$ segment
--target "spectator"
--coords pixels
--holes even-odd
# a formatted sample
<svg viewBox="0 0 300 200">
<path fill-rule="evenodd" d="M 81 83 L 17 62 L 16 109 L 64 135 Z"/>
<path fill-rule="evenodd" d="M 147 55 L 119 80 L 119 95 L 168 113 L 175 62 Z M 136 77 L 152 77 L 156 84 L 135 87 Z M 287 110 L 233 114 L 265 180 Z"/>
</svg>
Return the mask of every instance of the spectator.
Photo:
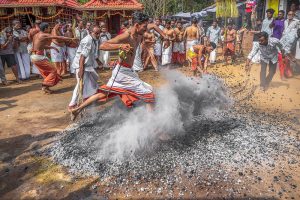
<svg viewBox="0 0 300 200">
<path fill-rule="evenodd" d="M 266 32 L 270 37 L 273 33 L 272 25 L 273 21 L 273 15 L 275 11 L 274 9 L 267 9 L 266 14 L 267 12 L 267 18 L 264 19 L 262 23 L 262 27 L 261 32 Z"/>
<path fill-rule="evenodd" d="M 294 12 L 293 11 L 289 11 L 287 17 L 287 18 L 284 22 L 284 29 L 283 34 L 287 34 L 285 33 L 293 31 L 297 29 L 299 25 L 299 20 L 298 20 L 294 18 L 295 16 Z"/>
<path fill-rule="evenodd" d="M 17 41 L 13 36 L 13 29 L 9 27 L 7 27 L 4 32 L 6 32 L 0 38 L 0 56 L 2 61 L 3 69 L 7 64 L 7 67 L 11 67 L 14 74 L 18 83 L 21 83 L 20 78 L 19 80 L 17 65 L 14 54 L 14 49 L 16 49 L 17 45 Z"/>
<path fill-rule="evenodd" d="M 100 57 L 99 59 L 103 65 L 103 67 L 108 68 L 109 68 L 109 65 L 110 53 L 111 52 L 107 51 L 100 50 Z M 100 39 L 100 44 L 102 44 L 102 43 L 107 41 L 111 39 L 111 34 L 107 32 L 107 28 L 106 27 L 102 27 L 101 30 L 100 38 L 99 41 Z"/>
<path fill-rule="evenodd" d="M 84 29 L 85 25 L 85 22 L 82 20 L 81 19 L 78 23 L 78 25 L 75 30 L 75 34 L 76 38 L 80 41 L 89 34 L 85 28 Z"/>
<path fill-rule="evenodd" d="M 283 10 L 280 10 L 278 13 L 278 17 L 273 21 L 271 25 L 272 25 L 273 31 L 272 37 L 274 37 L 280 40 L 282 36 L 283 32 L 285 28 L 285 21 L 284 17 L 285 13 Z"/>
<path fill-rule="evenodd" d="M 296 5 L 296 3 L 292 3 L 290 7 L 290 11 L 293 11 L 295 14 L 295 18 L 299 20 L 300 20 L 300 13 L 299 6 Z"/>
<path fill-rule="evenodd" d="M 18 47 L 15 50 L 16 61 L 17 61 L 20 79 L 28 79 L 30 76 L 30 59 L 29 54 L 27 49 L 29 38 L 28 40 L 28 35 L 26 31 L 21 28 L 21 24 L 19 20 L 14 20 L 13 23 L 13 35 L 17 42 Z"/>
<path fill-rule="evenodd" d="M 221 30 L 217 23 L 217 21 L 213 21 L 212 26 L 209 27 L 207 31 L 206 35 L 208 39 L 208 42 L 212 42 L 216 44 L 217 45 L 220 39 L 221 35 Z M 216 61 L 216 57 L 217 51 L 216 53 L 217 49 L 216 51 L 217 48 L 215 48 L 210 54 L 210 59 L 209 57 L 210 63 L 214 64 Z"/>
</svg>

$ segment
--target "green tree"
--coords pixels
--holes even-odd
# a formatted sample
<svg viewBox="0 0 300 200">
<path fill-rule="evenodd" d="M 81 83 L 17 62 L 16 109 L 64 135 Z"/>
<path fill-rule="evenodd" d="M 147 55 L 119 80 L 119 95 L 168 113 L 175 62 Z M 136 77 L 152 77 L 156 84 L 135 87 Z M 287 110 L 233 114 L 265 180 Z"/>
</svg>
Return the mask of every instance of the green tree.
<svg viewBox="0 0 300 200">
<path fill-rule="evenodd" d="M 145 9 L 145 11 L 148 15 L 156 17 L 158 16 L 167 15 L 171 15 L 180 12 L 198 12 L 202 10 L 202 9 L 211 5 L 213 1 L 209 0 L 140 0 L 140 2 L 144 5 Z"/>
</svg>

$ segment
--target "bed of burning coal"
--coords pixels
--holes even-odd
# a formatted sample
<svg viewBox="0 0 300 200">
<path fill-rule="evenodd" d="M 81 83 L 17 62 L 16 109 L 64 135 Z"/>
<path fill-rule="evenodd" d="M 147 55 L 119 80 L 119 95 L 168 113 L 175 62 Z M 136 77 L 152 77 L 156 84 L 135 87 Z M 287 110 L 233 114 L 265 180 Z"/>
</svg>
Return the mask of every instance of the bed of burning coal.
<svg viewBox="0 0 300 200">
<path fill-rule="evenodd" d="M 75 127 L 64 131 L 56 143 L 49 151 L 55 161 L 67 167 L 71 172 L 89 175 L 98 175 L 101 181 L 109 177 L 115 177 L 109 181 L 111 186 L 120 186 L 156 180 L 166 188 L 182 181 L 183 177 L 197 181 L 203 181 L 198 179 L 209 172 L 210 180 L 205 179 L 207 184 L 211 184 L 215 181 L 225 181 L 229 178 L 231 170 L 235 169 L 239 175 L 243 174 L 243 169 L 252 166 L 267 166 L 271 169 L 276 165 L 279 158 L 285 157 L 291 165 L 298 165 L 300 148 L 299 138 L 287 134 L 291 129 L 284 115 L 274 114 L 260 112 L 241 102 L 229 108 L 212 113 L 203 112 L 194 116 L 183 124 L 182 134 L 175 134 L 171 140 L 152 142 L 139 148 L 128 157 L 124 156 L 120 159 L 105 157 L 101 156 L 101 146 L 107 139 L 107 134 L 121 125 L 130 111 L 124 109 L 118 100 L 113 106 L 95 114 Z"/>
</svg>

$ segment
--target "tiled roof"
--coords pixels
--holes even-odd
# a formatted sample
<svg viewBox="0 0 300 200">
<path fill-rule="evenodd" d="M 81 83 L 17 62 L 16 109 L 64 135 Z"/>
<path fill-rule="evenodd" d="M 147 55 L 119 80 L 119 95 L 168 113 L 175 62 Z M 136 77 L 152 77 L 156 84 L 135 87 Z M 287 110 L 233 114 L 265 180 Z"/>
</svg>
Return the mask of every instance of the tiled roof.
<svg viewBox="0 0 300 200">
<path fill-rule="evenodd" d="M 143 5 L 136 0 L 90 0 L 90 1 L 83 5 L 82 8 L 84 10 L 141 10 L 143 9 Z"/>
<path fill-rule="evenodd" d="M 0 7 L 33 7 L 42 6 L 61 6 L 72 7 L 76 8 L 80 6 L 78 2 L 75 0 L 0 0 Z"/>
</svg>

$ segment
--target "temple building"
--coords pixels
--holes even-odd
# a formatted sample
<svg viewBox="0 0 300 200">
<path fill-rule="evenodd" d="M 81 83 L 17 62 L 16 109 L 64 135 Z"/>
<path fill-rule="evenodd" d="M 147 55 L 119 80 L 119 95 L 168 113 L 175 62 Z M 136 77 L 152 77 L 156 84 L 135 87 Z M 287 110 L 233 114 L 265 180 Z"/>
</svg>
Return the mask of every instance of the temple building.
<svg viewBox="0 0 300 200">
<path fill-rule="evenodd" d="M 82 8 L 83 14 L 83 18 L 90 18 L 90 20 L 95 21 L 104 21 L 107 25 L 109 31 L 113 34 L 115 34 L 119 32 L 120 26 L 122 22 L 130 18 L 133 12 L 137 10 L 143 10 L 143 5 L 137 1 L 135 0 L 90 0 L 90 1 L 83 5 Z"/>
<path fill-rule="evenodd" d="M 27 25 L 31 25 L 37 19 L 44 21 L 49 22 L 52 27 L 56 19 L 60 19 L 64 21 L 71 20 L 77 13 L 81 14 L 80 5 L 76 0 L 0 0 L 0 23 L 1 31 L 5 27 L 10 26 L 12 21 L 15 19 L 19 19 L 21 21 L 23 28 Z"/>
<path fill-rule="evenodd" d="M 122 22 L 130 18 L 133 12 L 137 10 L 143 10 L 143 5 L 136 0 L 91 0 L 82 5 L 75 0 L 0 0 L 0 26 L 1 30 L 6 27 L 11 25 L 14 19 L 20 19 L 24 28 L 27 25 L 32 25 L 35 20 L 39 19 L 43 21 L 49 22 L 52 27 L 56 19 L 60 19 L 63 21 L 71 21 L 78 13 L 86 21 L 95 22 L 97 23 L 101 21 L 106 23 L 109 31 L 113 34 L 118 33 Z"/>
</svg>

